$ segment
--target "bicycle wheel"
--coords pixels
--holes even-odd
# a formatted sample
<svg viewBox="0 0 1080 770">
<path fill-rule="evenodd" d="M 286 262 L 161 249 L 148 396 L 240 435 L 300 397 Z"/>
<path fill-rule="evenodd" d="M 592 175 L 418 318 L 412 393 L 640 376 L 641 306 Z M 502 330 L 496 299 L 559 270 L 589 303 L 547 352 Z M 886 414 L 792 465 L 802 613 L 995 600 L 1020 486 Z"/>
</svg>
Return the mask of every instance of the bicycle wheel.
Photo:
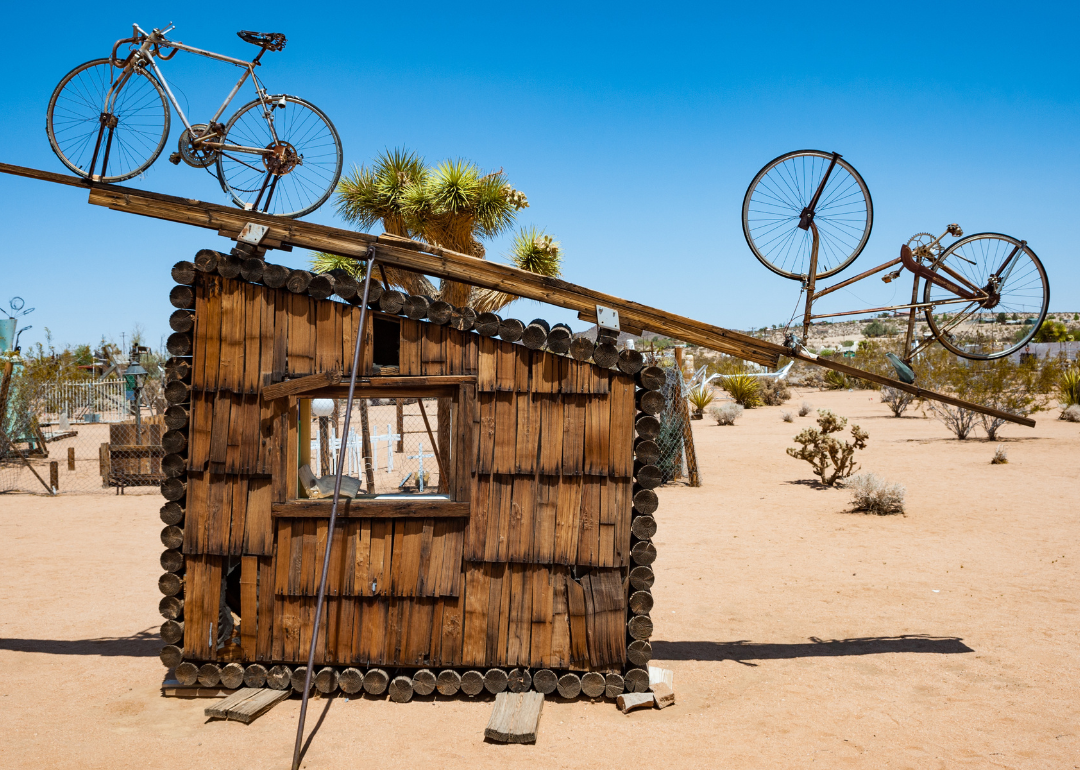
<svg viewBox="0 0 1080 770">
<path fill-rule="evenodd" d="M 1045 270 L 1034 252 L 1016 238 L 998 233 L 978 233 L 961 239 L 948 247 L 932 269 L 949 278 L 940 266 L 945 266 L 990 294 L 990 299 L 980 302 L 957 302 L 957 294 L 928 281 L 924 288 L 923 303 L 934 303 L 940 314 L 935 319 L 934 306 L 924 311 L 930 330 L 942 345 L 957 355 L 974 360 L 988 360 L 1004 357 L 1021 350 L 1031 339 L 1046 316 L 1049 302 L 1049 285 Z M 993 323 L 1001 314 L 1016 315 L 1018 321 L 1034 315 L 1034 323 L 1010 327 L 1015 333 L 1003 332 Z"/>
<path fill-rule="evenodd" d="M 299 98 L 287 95 L 269 97 L 277 140 L 276 145 L 260 101 L 256 100 L 240 108 L 226 126 L 226 144 L 275 149 L 274 155 L 259 155 L 228 151 L 221 152 L 217 161 L 217 174 L 223 189 L 238 206 L 284 217 L 298 217 L 313 211 L 323 204 L 336 187 L 342 168 L 342 148 L 337 132 L 328 117 L 315 106 Z M 286 107 L 277 107 L 282 99 Z"/>
<path fill-rule="evenodd" d="M 800 215 L 812 199 L 832 160 L 832 153 L 813 150 L 801 150 L 778 156 L 759 171 L 748 188 L 743 202 L 742 219 L 744 235 L 751 250 L 764 265 L 781 276 L 799 280 L 809 273 L 812 242 L 812 231 L 799 229 Z M 824 278 L 840 272 L 854 260 L 866 245 L 873 225 L 873 206 L 868 188 L 861 176 L 845 159 L 839 158 L 816 204 L 814 219 L 819 232 L 817 278 Z"/>
<path fill-rule="evenodd" d="M 46 131 L 53 151 L 73 173 L 88 179 L 110 88 L 123 71 L 111 65 L 107 58 L 88 62 L 71 71 L 59 83 L 51 96 L 47 111 Z M 159 84 L 143 70 L 134 70 L 114 99 L 111 113 L 116 119 L 105 173 L 99 181 L 112 183 L 129 179 L 141 173 L 155 161 L 167 141 L 170 127 L 170 112 L 165 94 Z M 95 173 L 99 174 L 104 161 L 108 133 L 106 129 L 98 152 Z"/>
</svg>

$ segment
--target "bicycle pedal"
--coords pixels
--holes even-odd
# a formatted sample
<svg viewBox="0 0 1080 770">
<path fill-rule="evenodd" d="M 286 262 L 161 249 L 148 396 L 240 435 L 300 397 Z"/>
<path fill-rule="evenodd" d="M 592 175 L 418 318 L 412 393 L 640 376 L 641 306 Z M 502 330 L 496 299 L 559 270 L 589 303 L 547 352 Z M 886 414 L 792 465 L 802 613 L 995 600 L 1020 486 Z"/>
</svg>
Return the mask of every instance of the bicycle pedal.
<svg viewBox="0 0 1080 770">
<path fill-rule="evenodd" d="M 179 165 L 182 159 L 180 152 L 174 152 L 169 155 L 168 161 L 175 165 Z"/>
</svg>

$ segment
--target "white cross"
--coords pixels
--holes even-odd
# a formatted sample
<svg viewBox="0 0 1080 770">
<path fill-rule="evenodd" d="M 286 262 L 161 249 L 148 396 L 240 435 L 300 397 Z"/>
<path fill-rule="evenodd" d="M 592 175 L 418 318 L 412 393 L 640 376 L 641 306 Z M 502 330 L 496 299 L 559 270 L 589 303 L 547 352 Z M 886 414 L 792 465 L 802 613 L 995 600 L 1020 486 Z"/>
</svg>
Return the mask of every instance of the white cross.
<svg viewBox="0 0 1080 770">
<path fill-rule="evenodd" d="M 393 472 L 393 455 L 392 442 L 402 439 L 400 434 L 394 434 L 391 430 L 391 425 L 387 423 L 387 435 L 376 435 L 371 437 L 373 448 L 373 470 L 378 470 L 377 464 L 378 448 L 378 442 L 387 441 L 387 473 Z"/>
<path fill-rule="evenodd" d="M 434 454 L 425 454 L 423 451 L 423 446 L 422 441 L 418 443 L 418 455 L 414 456 L 408 456 L 408 459 L 418 459 L 418 482 L 419 490 L 422 494 L 424 490 L 424 472 L 423 459 L 426 457 L 434 457 Z"/>
</svg>

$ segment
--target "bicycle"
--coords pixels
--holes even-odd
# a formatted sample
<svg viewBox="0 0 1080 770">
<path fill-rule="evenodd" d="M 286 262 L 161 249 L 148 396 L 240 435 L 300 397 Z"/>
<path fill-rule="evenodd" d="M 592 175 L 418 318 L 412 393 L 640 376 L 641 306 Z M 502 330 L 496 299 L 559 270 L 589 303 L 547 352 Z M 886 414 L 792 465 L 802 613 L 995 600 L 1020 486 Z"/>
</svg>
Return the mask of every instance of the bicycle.
<svg viewBox="0 0 1080 770">
<path fill-rule="evenodd" d="M 979 233 L 965 237 L 959 225 L 951 223 L 940 237 L 919 232 L 901 247 L 901 256 L 822 290 L 816 288 L 817 280 L 838 274 L 856 260 L 868 241 L 873 222 L 873 205 L 865 180 L 839 153 L 802 150 L 780 155 L 761 169 L 751 182 L 744 197 L 742 219 L 744 235 L 752 252 L 767 268 L 784 277 L 801 281 L 806 298 L 803 316 L 802 340 L 806 340 L 812 320 L 861 314 L 909 311 L 902 359 L 887 353 L 900 378 L 911 383 L 914 377 L 909 365 L 916 355 L 935 340 L 955 354 L 972 360 L 991 360 L 1011 355 L 1028 344 L 1047 314 L 1050 288 L 1044 267 L 1026 242 L 1000 233 Z M 915 276 L 910 303 L 834 313 L 812 314 L 813 301 L 891 268 L 896 268 L 881 278 L 889 284 L 906 270 Z M 1034 323 L 1024 324 L 1014 337 L 999 337 L 992 325 L 988 334 L 980 330 L 986 322 L 999 320 L 1002 314 L 1035 316 Z M 922 311 L 929 329 L 922 341 L 914 343 L 916 316 Z M 942 306 L 960 306 L 954 313 L 934 314 Z M 803 343 L 789 334 L 789 347 L 798 348 Z M 941 240 L 950 235 L 959 239 L 944 248 Z"/>
<path fill-rule="evenodd" d="M 255 72 L 264 53 L 282 51 L 287 41 L 283 34 L 238 31 L 239 38 L 261 49 L 251 62 L 195 48 L 165 37 L 175 26 L 146 33 L 135 23 L 132 36 L 116 42 L 109 57 L 86 62 L 68 73 L 55 88 L 48 105 L 46 128 L 51 148 L 68 169 L 91 182 L 116 183 L 138 176 L 158 159 L 169 137 L 171 121 L 170 102 L 185 126 L 170 162 L 208 169 L 212 165 L 223 190 L 238 207 L 286 217 L 299 217 L 320 207 L 336 187 L 342 168 L 341 143 L 333 123 L 316 105 L 288 94 L 269 94 Z M 245 70 L 216 113 L 205 123 L 190 123 L 176 100 L 158 63 L 172 59 L 180 50 L 228 63 Z M 249 76 L 258 96 L 238 109 L 226 123 L 218 122 Z M 127 43 L 129 51 L 125 59 L 118 59 L 118 49 Z"/>
</svg>

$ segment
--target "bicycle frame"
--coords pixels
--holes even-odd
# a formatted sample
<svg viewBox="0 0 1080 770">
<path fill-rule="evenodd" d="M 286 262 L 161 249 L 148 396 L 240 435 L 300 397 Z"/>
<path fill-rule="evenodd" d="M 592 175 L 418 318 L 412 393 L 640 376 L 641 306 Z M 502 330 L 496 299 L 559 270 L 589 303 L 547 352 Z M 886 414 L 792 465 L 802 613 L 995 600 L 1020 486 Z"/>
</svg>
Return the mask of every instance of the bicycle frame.
<svg viewBox="0 0 1080 770">
<path fill-rule="evenodd" d="M 102 117 L 102 124 L 90 166 L 92 178 L 104 130 L 110 128 L 101 173 L 97 178 L 104 176 L 111 146 L 113 125 L 109 125 L 109 120 L 115 104 L 115 99 L 135 71 L 148 63 L 186 129 L 193 135 L 192 142 L 221 151 L 229 151 L 263 156 L 273 153 L 271 149 L 228 144 L 221 141 L 213 141 L 213 132 L 204 137 L 194 137 L 191 124 L 181 108 L 156 60 L 160 55 L 158 48 L 171 48 L 231 64 L 243 68 L 244 72 L 209 122 L 208 126 L 217 123 L 248 78 L 252 79 L 274 143 L 279 141 L 274 125 L 272 113 L 272 105 L 268 105 L 268 95 L 255 74 L 255 69 L 266 49 L 261 50 L 251 62 L 203 50 L 175 41 L 168 41 L 165 36 L 172 26 L 163 31 L 155 30 L 148 34 L 134 23 L 132 43 L 142 38 L 140 46 L 125 62 L 122 73 L 113 83 L 107 96 Z"/>
<path fill-rule="evenodd" d="M 804 313 L 803 338 L 807 338 L 811 321 L 818 319 L 902 310 L 909 310 L 904 350 L 904 362 L 909 363 L 914 356 L 933 341 L 933 336 L 913 347 L 916 315 L 919 311 L 931 310 L 939 305 L 966 303 L 980 303 L 989 298 L 989 294 L 943 263 L 940 255 L 929 268 L 915 260 L 907 246 L 902 247 L 901 257 L 877 266 L 858 275 L 815 292 L 816 269 L 819 240 L 817 228 L 811 218 L 808 224 L 812 234 L 810 270 L 804 285 L 807 294 Z M 911 303 L 831 313 L 813 314 L 812 307 L 814 301 L 837 290 L 847 287 L 897 265 L 902 267 L 895 272 L 894 279 L 905 269 L 913 274 Z M 918 302 L 919 287 L 922 280 L 934 283 L 957 295 L 955 299 L 943 299 L 928 303 Z M 995 275 L 999 276 L 1008 267 L 1011 273 L 1010 263 L 1021 247 L 1017 247 L 1006 259 Z M 970 314 L 961 313 L 940 331 L 944 331 L 959 324 Z M 930 243 L 927 248 L 937 246 L 944 237 L 951 232 L 951 228 Z M 947 273 L 949 277 L 939 275 L 934 269 Z"/>
</svg>

